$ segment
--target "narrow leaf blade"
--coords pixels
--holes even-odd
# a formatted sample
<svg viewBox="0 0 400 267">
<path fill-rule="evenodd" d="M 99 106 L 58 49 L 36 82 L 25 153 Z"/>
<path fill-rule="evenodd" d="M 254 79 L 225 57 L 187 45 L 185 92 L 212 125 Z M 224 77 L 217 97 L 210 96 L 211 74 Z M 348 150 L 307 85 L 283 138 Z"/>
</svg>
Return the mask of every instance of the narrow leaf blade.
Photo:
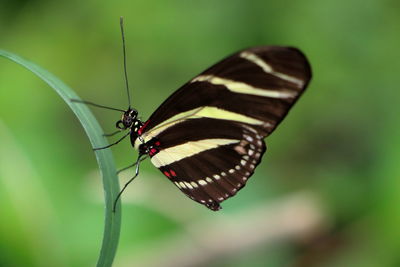
<svg viewBox="0 0 400 267">
<path fill-rule="evenodd" d="M 111 266 L 116 253 L 120 234 L 121 214 L 120 204 L 118 201 L 116 212 L 112 213 L 113 202 L 119 191 L 119 185 L 114 160 L 110 149 L 97 150 L 95 153 L 102 177 L 105 200 L 106 204 L 105 209 L 105 224 L 102 245 L 99 258 L 97 264 L 98 267 Z M 24 67 L 34 73 L 56 91 L 67 104 L 79 120 L 83 127 L 93 147 L 102 147 L 107 145 L 106 139 L 102 136 L 103 132 L 98 122 L 88 108 L 84 105 L 71 102 L 70 99 L 80 99 L 75 92 L 59 79 L 41 67 L 12 53 L 0 49 L 0 56 L 4 57 Z"/>
</svg>

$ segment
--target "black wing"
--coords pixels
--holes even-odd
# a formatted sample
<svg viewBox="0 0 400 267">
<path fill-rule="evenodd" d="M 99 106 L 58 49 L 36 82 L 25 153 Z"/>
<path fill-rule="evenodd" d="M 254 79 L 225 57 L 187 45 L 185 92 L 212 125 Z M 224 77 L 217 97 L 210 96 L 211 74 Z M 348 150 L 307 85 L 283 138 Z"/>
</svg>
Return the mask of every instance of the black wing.
<svg viewBox="0 0 400 267">
<path fill-rule="evenodd" d="M 157 167 L 189 197 L 213 210 L 221 209 L 219 203 L 237 193 L 245 184 L 254 171 L 266 149 L 263 139 L 271 133 L 286 115 L 306 87 L 311 77 L 310 65 L 305 57 L 298 49 L 288 47 L 267 46 L 247 49 L 230 56 L 205 71 L 184 85 L 168 98 L 151 116 L 141 134 L 144 141 L 159 140 L 159 152 L 152 157 L 151 161 Z"/>
</svg>

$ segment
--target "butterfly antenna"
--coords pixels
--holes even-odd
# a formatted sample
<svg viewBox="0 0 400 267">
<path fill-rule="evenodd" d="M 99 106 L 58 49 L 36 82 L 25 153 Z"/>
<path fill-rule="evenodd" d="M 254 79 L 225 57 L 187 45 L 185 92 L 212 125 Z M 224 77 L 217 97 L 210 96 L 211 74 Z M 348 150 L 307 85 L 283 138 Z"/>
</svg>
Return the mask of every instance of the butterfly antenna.
<svg viewBox="0 0 400 267">
<path fill-rule="evenodd" d="M 120 25 L 122 38 L 123 48 L 123 54 L 124 68 L 124 72 L 126 87 L 128 97 L 129 109 L 131 108 L 131 103 L 130 92 L 128 82 L 127 72 L 126 61 L 126 49 L 125 42 L 124 27 L 124 23 L 122 15 L 120 18 Z"/>
<path fill-rule="evenodd" d="M 92 102 L 78 99 L 70 99 L 71 102 L 79 103 L 89 105 L 100 108 L 112 110 L 123 112 L 125 112 L 125 110 L 120 109 L 106 106 L 97 104 Z"/>
</svg>

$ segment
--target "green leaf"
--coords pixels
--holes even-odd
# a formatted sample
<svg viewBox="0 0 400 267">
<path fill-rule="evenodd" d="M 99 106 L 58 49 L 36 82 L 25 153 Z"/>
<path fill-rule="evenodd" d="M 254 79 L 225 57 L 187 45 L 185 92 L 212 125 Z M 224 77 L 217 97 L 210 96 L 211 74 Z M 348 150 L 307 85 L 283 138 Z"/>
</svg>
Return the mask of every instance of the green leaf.
<svg viewBox="0 0 400 267">
<path fill-rule="evenodd" d="M 95 151 L 96 158 L 102 175 L 105 200 L 105 224 L 102 245 L 99 258 L 97 264 L 98 267 L 111 266 L 116 253 L 120 234 L 121 216 L 120 202 L 118 202 L 115 214 L 112 211 L 113 207 L 113 203 L 119 191 L 119 185 L 114 160 L 111 151 L 107 149 Z M 23 66 L 35 74 L 55 90 L 68 105 L 77 117 L 82 125 L 93 147 L 102 147 L 107 145 L 107 140 L 102 136 L 103 132 L 99 124 L 91 112 L 85 105 L 71 102 L 70 99 L 80 99 L 73 90 L 52 74 L 35 64 L 7 51 L 0 50 L 0 55 L 13 61 Z"/>
</svg>

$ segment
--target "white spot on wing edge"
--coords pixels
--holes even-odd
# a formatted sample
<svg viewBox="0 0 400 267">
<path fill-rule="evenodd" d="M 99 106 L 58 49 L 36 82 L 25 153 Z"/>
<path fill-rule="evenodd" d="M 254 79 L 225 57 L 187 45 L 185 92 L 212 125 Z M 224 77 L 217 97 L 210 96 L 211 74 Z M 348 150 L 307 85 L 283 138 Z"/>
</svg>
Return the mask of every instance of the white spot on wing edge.
<svg viewBox="0 0 400 267">
<path fill-rule="evenodd" d="M 254 139 L 250 136 L 245 136 L 245 139 L 250 142 L 253 142 Z"/>
<path fill-rule="evenodd" d="M 192 187 L 191 183 L 187 182 L 185 182 L 186 187 L 190 189 L 193 189 L 193 185 Z"/>
<path fill-rule="evenodd" d="M 234 150 L 240 154 L 242 155 L 246 153 L 246 151 L 244 147 L 240 145 L 238 145 L 234 147 Z"/>
<path fill-rule="evenodd" d="M 203 186 L 207 185 L 207 182 L 203 180 L 199 180 L 198 183 L 198 184 Z"/>
</svg>

